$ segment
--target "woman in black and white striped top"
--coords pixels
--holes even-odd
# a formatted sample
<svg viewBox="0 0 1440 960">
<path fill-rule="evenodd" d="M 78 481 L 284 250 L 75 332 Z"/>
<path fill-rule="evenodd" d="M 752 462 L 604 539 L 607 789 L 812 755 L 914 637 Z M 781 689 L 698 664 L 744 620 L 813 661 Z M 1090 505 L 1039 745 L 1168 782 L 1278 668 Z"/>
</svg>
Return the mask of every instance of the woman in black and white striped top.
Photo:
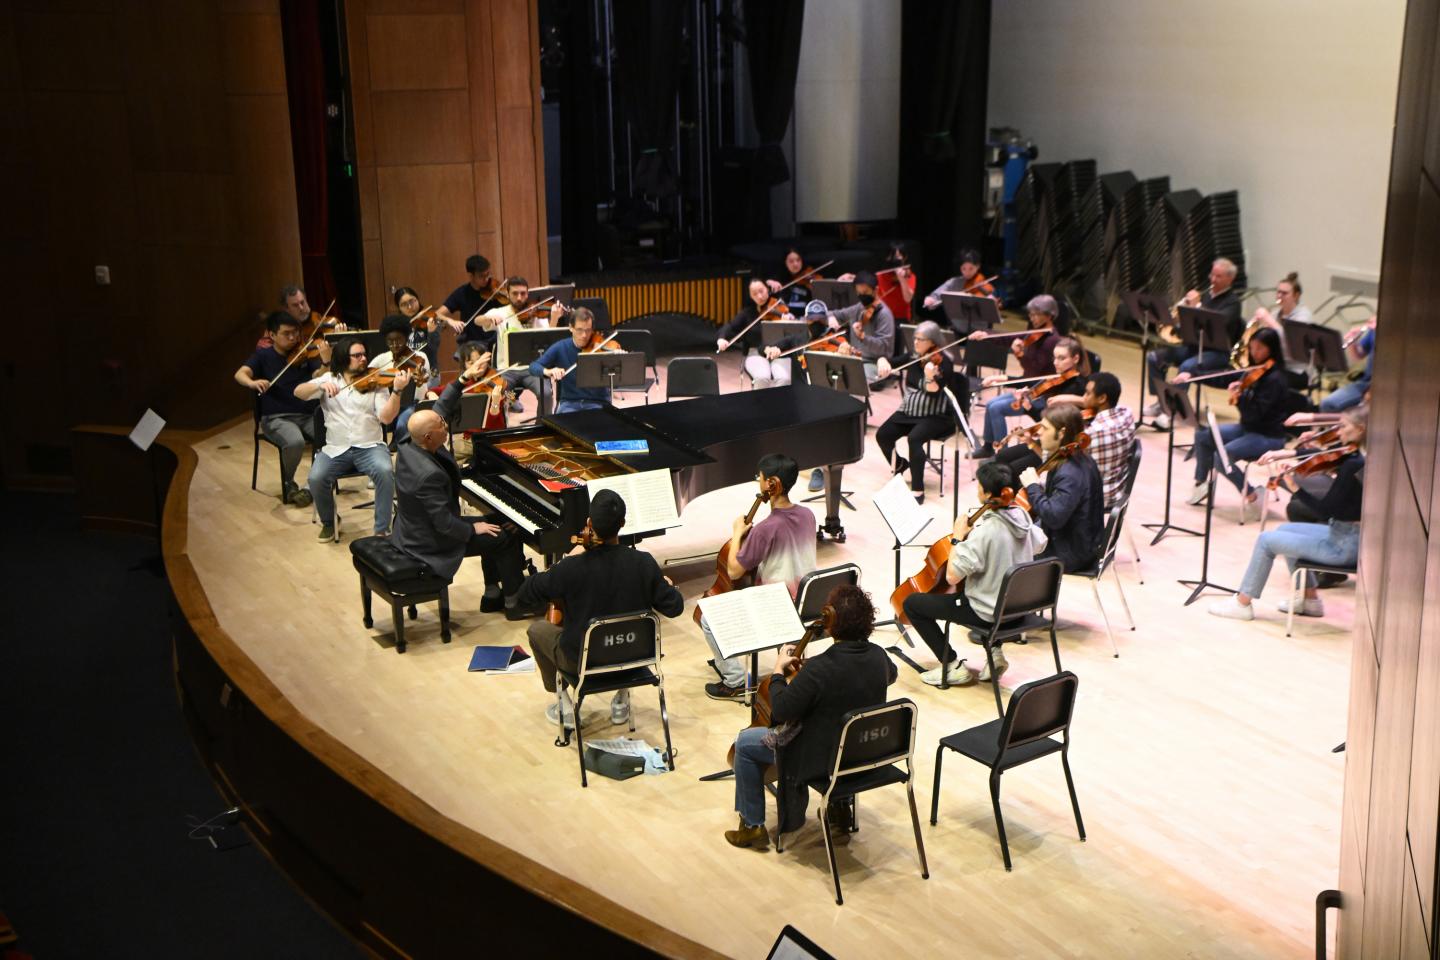
<svg viewBox="0 0 1440 960">
<path fill-rule="evenodd" d="M 909 469 L 911 489 L 919 503 L 924 500 L 924 445 L 929 441 L 949 436 L 954 430 L 954 416 L 944 390 L 948 386 L 963 406 L 968 405 L 968 385 L 962 373 L 956 373 L 946 355 L 939 353 L 928 359 L 910 366 L 901 373 L 903 396 L 900 408 L 876 430 L 876 440 L 887 461 L 892 461 L 896 473 Z M 927 321 L 918 325 L 914 337 L 915 355 L 920 358 L 942 344 L 941 328 L 934 322 Z M 894 449 L 901 437 L 908 437 L 909 458 L 894 457 Z M 889 363 L 881 358 L 879 373 L 882 377 L 889 375 Z"/>
</svg>

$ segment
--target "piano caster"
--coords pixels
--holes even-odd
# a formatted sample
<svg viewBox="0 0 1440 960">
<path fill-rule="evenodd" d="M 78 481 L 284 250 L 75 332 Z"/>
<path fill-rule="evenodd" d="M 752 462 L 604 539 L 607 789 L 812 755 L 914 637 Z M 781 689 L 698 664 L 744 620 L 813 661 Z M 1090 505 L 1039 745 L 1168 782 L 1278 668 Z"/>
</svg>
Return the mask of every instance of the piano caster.
<svg viewBox="0 0 1440 960">
<path fill-rule="evenodd" d="M 828 520 L 817 529 L 817 543 L 824 542 L 827 536 L 835 543 L 846 543 L 846 534 L 842 524 L 837 520 Z"/>
</svg>

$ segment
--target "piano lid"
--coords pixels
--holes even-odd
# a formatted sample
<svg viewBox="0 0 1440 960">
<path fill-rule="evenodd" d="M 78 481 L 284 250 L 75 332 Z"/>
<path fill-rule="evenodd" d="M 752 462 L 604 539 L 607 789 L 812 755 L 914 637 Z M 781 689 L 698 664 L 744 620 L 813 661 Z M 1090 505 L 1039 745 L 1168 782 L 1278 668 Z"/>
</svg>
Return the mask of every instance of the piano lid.
<svg viewBox="0 0 1440 960">
<path fill-rule="evenodd" d="M 790 430 L 796 427 L 810 428 L 827 422 L 851 421 L 866 414 L 866 403 L 846 393 L 808 384 L 793 384 L 788 387 L 767 388 L 638 407 L 626 410 L 637 419 L 670 436 L 682 437 L 688 445 L 701 450 L 740 438 Z"/>
</svg>

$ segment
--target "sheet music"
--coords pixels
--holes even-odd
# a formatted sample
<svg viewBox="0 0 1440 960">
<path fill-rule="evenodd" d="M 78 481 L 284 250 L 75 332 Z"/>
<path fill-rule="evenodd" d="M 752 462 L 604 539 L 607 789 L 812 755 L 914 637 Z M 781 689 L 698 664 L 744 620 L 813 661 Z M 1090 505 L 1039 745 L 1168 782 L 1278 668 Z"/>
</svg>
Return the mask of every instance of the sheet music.
<svg viewBox="0 0 1440 960">
<path fill-rule="evenodd" d="M 586 486 L 592 499 L 602 488 L 616 492 L 626 504 L 626 521 L 620 532 L 620 536 L 641 534 L 678 527 L 681 523 L 677 511 L 671 473 L 667 468 L 628 474 L 623 474 L 586 481 Z"/>
<path fill-rule="evenodd" d="M 804 636 L 805 630 L 786 585 L 781 581 L 738 590 L 699 599 L 699 606 L 723 657 L 730 658 L 798 641 Z"/>
<path fill-rule="evenodd" d="M 895 474 L 889 482 L 872 496 L 872 501 L 898 541 L 903 545 L 911 544 L 934 519 L 919 506 L 909 488 L 907 474 Z"/>
<path fill-rule="evenodd" d="M 147 408 L 144 414 L 133 429 L 129 436 L 130 441 L 142 451 L 147 451 L 167 423 L 151 409 Z"/>
</svg>

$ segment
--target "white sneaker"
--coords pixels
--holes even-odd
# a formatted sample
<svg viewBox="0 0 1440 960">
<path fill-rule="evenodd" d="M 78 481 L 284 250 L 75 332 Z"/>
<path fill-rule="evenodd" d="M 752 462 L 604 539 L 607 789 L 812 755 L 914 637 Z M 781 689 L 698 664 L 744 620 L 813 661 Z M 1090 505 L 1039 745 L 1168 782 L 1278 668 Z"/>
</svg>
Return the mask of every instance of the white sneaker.
<svg viewBox="0 0 1440 960">
<path fill-rule="evenodd" d="M 1319 617 L 1324 617 L 1323 601 L 1319 598 L 1303 598 L 1295 611 L 1296 616 Z M 1288 613 L 1290 609 L 1290 600 L 1282 600 L 1277 605 L 1277 610 L 1282 613 Z"/>
<path fill-rule="evenodd" d="M 616 725 L 627 724 L 630 719 L 630 690 L 621 690 L 616 693 L 610 704 L 610 713 L 611 723 Z"/>
<path fill-rule="evenodd" d="M 993 651 L 993 656 L 995 668 L 995 677 L 997 678 L 1003 675 L 1007 670 L 1009 665 L 1001 650 L 998 648 Z M 990 668 L 988 661 L 981 669 L 976 679 L 981 682 L 988 682 L 992 679 Z"/>
<path fill-rule="evenodd" d="M 1224 618 L 1247 621 L 1254 620 L 1253 604 L 1249 605 L 1242 605 L 1234 595 L 1212 602 L 1208 607 L 1208 612 L 1213 615 Z"/>
<path fill-rule="evenodd" d="M 563 715 L 564 726 L 568 729 L 575 729 L 575 722 L 573 705 L 567 695 L 564 700 Z M 559 703 L 552 702 L 546 709 L 547 720 L 553 725 L 559 725 L 561 721 L 561 707 Z"/>
<path fill-rule="evenodd" d="M 1167 415 L 1162 413 L 1155 416 L 1152 421 L 1155 428 L 1163 432 L 1168 432 L 1171 428 L 1171 418 Z"/>
<path fill-rule="evenodd" d="M 951 661 L 948 669 L 949 675 L 949 685 L 954 686 L 967 686 L 976 682 L 976 674 L 966 665 L 966 660 Z M 939 687 L 942 683 L 942 674 L 943 666 L 939 666 L 921 674 L 921 681 L 929 685 Z"/>
<path fill-rule="evenodd" d="M 1147 418 L 1153 418 L 1162 415 L 1162 409 L 1158 401 L 1147 404 L 1142 411 L 1142 417 Z"/>
<path fill-rule="evenodd" d="M 1187 504 L 1197 506 L 1204 504 L 1208 496 L 1209 486 L 1207 482 L 1197 482 L 1186 500 Z"/>
</svg>

